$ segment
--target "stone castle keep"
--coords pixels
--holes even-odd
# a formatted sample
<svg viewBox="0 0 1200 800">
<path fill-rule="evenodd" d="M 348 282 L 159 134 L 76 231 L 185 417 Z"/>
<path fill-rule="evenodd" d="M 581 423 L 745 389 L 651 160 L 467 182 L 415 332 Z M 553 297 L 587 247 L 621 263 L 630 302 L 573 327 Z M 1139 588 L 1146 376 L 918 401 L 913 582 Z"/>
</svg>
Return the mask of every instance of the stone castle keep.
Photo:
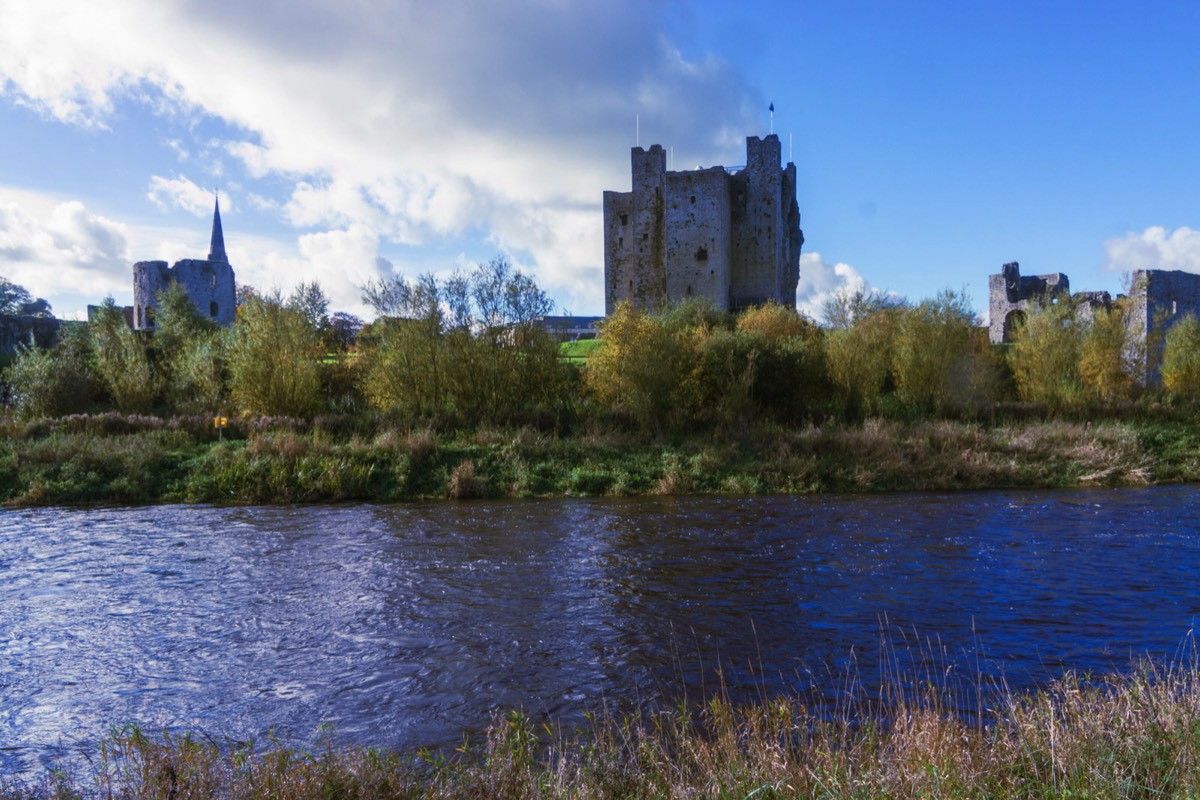
<svg viewBox="0 0 1200 800">
<path fill-rule="evenodd" d="M 666 303 L 694 296 L 705 297 L 721 310 L 736 310 L 772 301 L 792 307 L 796 303 L 800 250 L 804 241 L 796 196 L 796 166 L 791 162 L 781 169 L 781 141 L 773 134 L 762 139 L 748 136 L 746 167 L 736 171 L 719 166 L 688 171 L 667 171 L 665 150 L 659 145 L 632 148 L 632 191 L 626 192 L 605 191 L 603 198 L 605 245 L 605 312 L 610 315 L 622 300 L 646 310 L 658 309 Z"/>
<path fill-rule="evenodd" d="M 166 261 L 143 261 L 133 265 L 134 295 L 132 322 L 135 330 L 152 330 L 155 326 L 154 318 L 159 294 L 173 283 L 182 286 L 198 311 L 223 326 L 232 324 L 235 320 L 236 304 L 236 285 L 234 273 L 226 255 L 218 199 L 215 204 L 210 249 L 207 260 L 183 259 L 169 268 Z"/>
</svg>

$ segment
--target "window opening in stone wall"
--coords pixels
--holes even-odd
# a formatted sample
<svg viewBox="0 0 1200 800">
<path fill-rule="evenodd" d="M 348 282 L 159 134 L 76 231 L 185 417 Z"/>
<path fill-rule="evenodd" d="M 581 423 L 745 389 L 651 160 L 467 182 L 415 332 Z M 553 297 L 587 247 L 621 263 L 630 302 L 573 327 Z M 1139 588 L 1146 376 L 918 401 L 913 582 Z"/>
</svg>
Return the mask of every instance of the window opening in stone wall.
<svg viewBox="0 0 1200 800">
<path fill-rule="evenodd" d="M 695 258 L 697 262 L 706 262 L 708 259 L 708 251 L 706 247 L 701 247 L 696 251 Z"/>
<path fill-rule="evenodd" d="M 695 195 L 691 195 L 690 198 L 690 203 L 695 205 L 696 199 Z"/>
<path fill-rule="evenodd" d="M 618 245 L 619 247 L 623 247 L 623 237 L 619 237 L 618 241 Z"/>
<path fill-rule="evenodd" d="M 621 224 L 624 225 L 628 224 L 628 214 L 621 214 L 620 217 Z"/>
<path fill-rule="evenodd" d="M 210 302 L 210 315 L 214 318 L 218 316 L 218 304 L 215 302 Z"/>
<path fill-rule="evenodd" d="M 689 284 L 686 288 L 686 295 L 691 296 L 692 294 L 692 288 Z"/>
<path fill-rule="evenodd" d="M 1171 312 L 1172 316 L 1177 315 L 1178 312 L 1177 307 L 1177 302 L 1173 300 L 1171 304 Z"/>
<path fill-rule="evenodd" d="M 210 288 L 216 289 L 217 278 L 214 272 L 211 276 Z"/>
</svg>

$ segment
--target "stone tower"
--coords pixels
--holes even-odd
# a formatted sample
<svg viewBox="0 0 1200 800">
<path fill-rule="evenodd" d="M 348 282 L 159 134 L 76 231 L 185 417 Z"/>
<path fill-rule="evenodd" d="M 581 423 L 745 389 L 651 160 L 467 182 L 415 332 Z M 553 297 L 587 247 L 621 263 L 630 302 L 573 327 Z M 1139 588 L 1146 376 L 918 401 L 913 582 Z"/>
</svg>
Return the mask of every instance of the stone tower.
<svg viewBox="0 0 1200 800">
<path fill-rule="evenodd" d="M 781 148 L 778 136 L 747 137 L 747 164 L 739 170 L 716 167 L 686 171 L 667 171 L 665 150 L 659 145 L 632 148 L 632 191 L 604 193 L 606 313 L 612 313 L 619 302 L 628 301 L 648 311 L 690 296 L 705 297 L 722 310 L 736 310 L 771 301 L 795 306 L 799 256 L 803 240 L 796 194 L 796 167 L 791 163 L 781 169 Z"/>
<path fill-rule="evenodd" d="M 140 261 L 133 266 L 134 292 L 133 324 L 136 330 L 152 330 L 155 326 L 154 318 L 159 294 L 172 283 L 182 285 L 198 312 L 224 326 L 232 324 L 235 318 L 236 302 L 236 285 L 234 273 L 226 254 L 218 199 L 215 203 L 210 248 L 207 260 L 184 259 L 169 267 L 165 261 Z"/>
</svg>

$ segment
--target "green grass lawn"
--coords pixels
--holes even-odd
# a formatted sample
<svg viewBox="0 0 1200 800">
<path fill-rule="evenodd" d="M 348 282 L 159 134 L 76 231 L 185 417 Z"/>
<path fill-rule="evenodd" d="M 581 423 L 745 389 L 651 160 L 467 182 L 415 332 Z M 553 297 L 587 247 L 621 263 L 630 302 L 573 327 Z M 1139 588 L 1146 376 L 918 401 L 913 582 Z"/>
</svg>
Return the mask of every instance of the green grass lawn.
<svg viewBox="0 0 1200 800">
<path fill-rule="evenodd" d="M 602 343 L 600 339 L 588 339 L 565 342 L 560 345 L 560 357 L 575 363 L 584 363 L 587 359 Z"/>
</svg>

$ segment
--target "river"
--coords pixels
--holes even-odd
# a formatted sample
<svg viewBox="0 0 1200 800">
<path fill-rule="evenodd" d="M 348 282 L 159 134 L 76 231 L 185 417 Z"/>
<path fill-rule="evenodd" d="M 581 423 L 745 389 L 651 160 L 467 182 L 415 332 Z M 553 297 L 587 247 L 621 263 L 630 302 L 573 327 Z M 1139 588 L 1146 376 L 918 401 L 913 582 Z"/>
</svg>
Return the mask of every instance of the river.
<svg viewBox="0 0 1200 800">
<path fill-rule="evenodd" d="M 869 694 L 885 672 L 931 656 L 940 674 L 956 669 L 978 682 L 1002 681 L 1017 691 L 1040 685 L 1068 668 L 1109 672 L 1143 656 L 1172 660 L 1188 647 L 1200 602 L 1200 491 L 1191 486 L 1063 491 L 798 497 L 585 499 L 302 507 L 160 507 L 0 510 L 0 773 L 29 769 L 85 749 L 113 725 L 132 722 L 147 730 L 186 729 L 237 741 L 260 740 L 270 732 L 288 741 L 311 743 L 320 727 L 339 741 L 394 747 L 445 746 L 486 725 L 493 711 L 515 709 L 570 725 L 587 710 L 647 708 L 681 698 L 698 701 L 722 684 L 737 698 L 784 691 L 837 696 L 850 673 Z"/>
</svg>

